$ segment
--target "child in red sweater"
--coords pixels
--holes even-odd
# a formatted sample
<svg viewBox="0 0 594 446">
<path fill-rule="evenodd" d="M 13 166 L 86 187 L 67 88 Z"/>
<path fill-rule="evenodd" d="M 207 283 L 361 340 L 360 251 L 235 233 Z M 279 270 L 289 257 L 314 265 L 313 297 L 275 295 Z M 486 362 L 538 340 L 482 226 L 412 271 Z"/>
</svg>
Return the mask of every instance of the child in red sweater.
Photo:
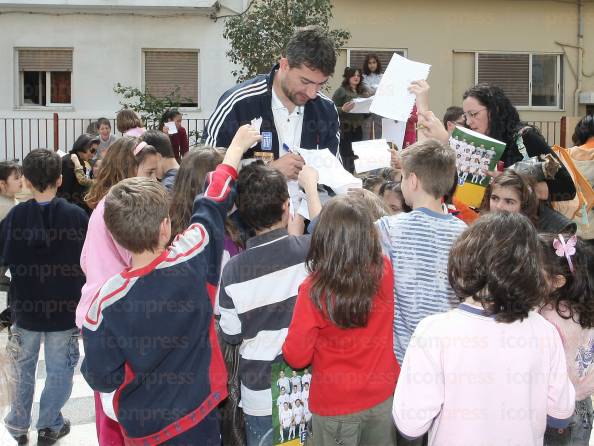
<svg viewBox="0 0 594 446">
<path fill-rule="evenodd" d="M 313 234 L 307 260 L 310 275 L 300 287 L 292 321 L 283 348 L 284 360 L 294 368 L 302 368 L 311 364 L 312 374 L 308 408 L 313 413 L 313 434 L 317 445 L 347 444 L 352 445 L 395 445 L 395 431 L 390 414 L 393 392 L 400 371 L 393 350 L 393 275 L 390 261 L 383 257 L 379 238 L 373 220 L 361 199 L 355 196 L 342 196 L 330 200 L 323 209 Z"/>
</svg>

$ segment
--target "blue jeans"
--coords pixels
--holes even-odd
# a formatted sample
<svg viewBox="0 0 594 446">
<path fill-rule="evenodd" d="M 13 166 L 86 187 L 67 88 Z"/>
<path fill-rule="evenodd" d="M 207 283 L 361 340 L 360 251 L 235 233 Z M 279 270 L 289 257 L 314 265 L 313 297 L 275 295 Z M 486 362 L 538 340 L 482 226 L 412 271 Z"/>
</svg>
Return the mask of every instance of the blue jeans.
<svg viewBox="0 0 594 446">
<path fill-rule="evenodd" d="M 590 442 L 590 435 L 592 430 L 594 415 L 591 398 L 587 396 L 586 400 L 576 401 L 576 406 L 572 420 L 567 428 L 563 429 L 556 429 L 549 427 L 546 428 L 544 446 L 588 446 Z"/>
<path fill-rule="evenodd" d="M 4 421 L 7 429 L 14 437 L 27 433 L 31 423 L 31 414 L 36 378 L 36 372 L 41 340 L 44 339 L 44 347 L 46 370 L 47 375 L 43 391 L 40 398 L 39 418 L 37 424 L 37 429 L 49 428 L 54 431 L 58 431 L 65 425 L 61 410 L 70 397 L 73 385 L 74 370 L 79 358 L 79 348 L 78 344 L 79 332 L 78 328 L 55 332 L 38 332 L 26 330 L 13 325 L 12 330 L 12 336 L 7 346 L 8 356 L 13 361 L 14 371 L 14 392 L 12 396 L 10 411 Z"/>
<path fill-rule="evenodd" d="M 247 446 L 273 446 L 272 420 L 272 416 L 255 416 L 244 414 L 245 420 L 245 429 L 247 442 Z"/>
</svg>

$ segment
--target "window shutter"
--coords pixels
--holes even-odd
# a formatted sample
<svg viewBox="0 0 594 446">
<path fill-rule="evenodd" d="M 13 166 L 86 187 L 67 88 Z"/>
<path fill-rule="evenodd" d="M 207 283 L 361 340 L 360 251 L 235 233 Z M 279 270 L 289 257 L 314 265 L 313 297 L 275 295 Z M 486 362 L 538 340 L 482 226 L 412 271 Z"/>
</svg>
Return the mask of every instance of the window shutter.
<svg viewBox="0 0 594 446">
<path fill-rule="evenodd" d="M 350 50 L 350 61 L 349 66 L 362 70 L 364 65 L 365 57 L 369 54 L 375 54 L 378 58 L 381 64 L 382 68 L 383 73 L 387 67 L 394 53 L 398 53 L 399 55 L 404 56 L 404 51 L 400 50 L 383 50 L 379 51 L 371 50 Z"/>
<path fill-rule="evenodd" d="M 164 97 L 170 94 L 179 86 L 178 94 L 181 98 L 181 103 L 188 103 L 189 100 L 196 105 L 198 104 L 198 51 L 145 51 L 145 91 L 150 94 L 156 97 Z"/>
<path fill-rule="evenodd" d="M 72 49 L 23 49 L 18 51 L 19 63 L 19 71 L 43 71 L 66 72 L 72 72 Z"/>
<path fill-rule="evenodd" d="M 529 106 L 529 54 L 502 54 L 478 53 L 478 82 L 488 82 L 502 88 L 514 106 Z"/>
</svg>

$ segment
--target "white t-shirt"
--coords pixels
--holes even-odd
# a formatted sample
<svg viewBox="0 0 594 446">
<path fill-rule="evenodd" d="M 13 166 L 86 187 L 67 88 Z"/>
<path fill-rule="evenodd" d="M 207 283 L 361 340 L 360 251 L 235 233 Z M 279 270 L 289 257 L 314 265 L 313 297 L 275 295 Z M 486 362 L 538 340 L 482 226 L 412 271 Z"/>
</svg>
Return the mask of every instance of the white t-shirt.
<svg viewBox="0 0 594 446">
<path fill-rule="evenodd" d="M 304 106 L 296 106 L 291 114 L 281 101 L 272 87 L 272 93 L 271 107 L 275 126 L 279 141 L 279 159 L 289 153 L 284 147 L 285 145 L 292 150 L 300 148 L 303 122 Z M 289 180 L 287 183 L 292 209 L 297 210 L 301 201 L 299 191 L 299 186 L 297 180 Z"/>
<path fill-rule="evenodd" d="M 394 396 L 393 416 L 399 430 L 406 436 L 419 437 L 429 430 L 429 444 L 435 446 L 450 445 L 455 437 L 457 446 L 542 445 L 548 417 L 561 428 L 573 414 L 575 398 L 574 388 L 568 377 L 565 356 L 560 338 L 554 326 L 537 313 L 532 311 L 522 322 L 502 323 L 485 315 L 481 308 L 461 304 L 458 309 L 424 318 L 416 328 L 405 355 Z"/>
<path fill-rule="evenodd" d="M 295 405 L 293 408 L 293 415 L 295 419 L 295 424 L 300 424 L 304 416 L 304 408 L 301 404 L 300 406 Z"/>
<path fill-rule="evenodd" d="M 280 378 L 277 381 L 277 383 L 279 390 L 284 387 L 285 391 L 287 394 L 290 393 L 291 388 L 289 379 L 285 376 L 286 377 Z"/>
<path fill-rule="evenodd" d="M 291 384 L 292 389 L 294 390 L 294 386 L 297 386 L 297 390 L 300 391 L 301 391 L 301 377 L 297 375 L 290 378 Z"/>
<path fill-rule="evenodd" d="M 294 404 L 297 399 L 298 401 L 298 399 L 302 401 L 302 399 L 301 392 L 292 392 L 290 396 L 290 400 L 292 405 Z"/>
<path fill-rule="evenodd" d="M 284 106 L 272 87 L 272 96 L 271 107 L 274 119 L 274 122 L 279 141 L 279 158 L 288 153 L 286 150 L 283 150 L 283 144 L 285 144 L 291 149 L 300 148 L 303 120 L 304 106 L 295 106 L 293 112 L 289 113 L 288 109 Z"/>
<path fill-rule="evenodd" d="M 309 395 L 309 389 L 303 389 L 301 393 L 302 400 L 303 402 L 308 401 Z"/>
<path fill-rule="evenodd" d="M 302 385 L 305 385 L 306 383 L 311 384 L 311 379 L 312 375 L 309 373 L 305 373 L 307 374 L 302 375 L 301 379 Z"/>
<path fill-rule="evenodd" d="M 280 394 L 277 400 L 277 405 L 282 407 L 285 402 L 290 404 L 290 396 L 287 394 Z"/>
<path fill-rule="evenodd" d="M 291 422 L 293 417 L 292 410 L 290 409 L 285 410 L 284 408 L 281 408 L 279 412 L 279 416 L 281 424 L 283 428 L 288 428 L 291 426 Z"/>
</svg>

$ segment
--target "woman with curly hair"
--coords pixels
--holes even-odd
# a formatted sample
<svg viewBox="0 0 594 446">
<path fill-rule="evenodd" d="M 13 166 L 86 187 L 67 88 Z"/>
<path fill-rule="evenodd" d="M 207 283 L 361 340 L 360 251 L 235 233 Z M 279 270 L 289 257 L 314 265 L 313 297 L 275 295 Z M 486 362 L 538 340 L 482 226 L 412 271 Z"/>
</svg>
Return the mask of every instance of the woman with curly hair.
<svg viewBox="0 0 594 446">
<path fill-rule="evenodd" d="M 487 83 L 480 83 L 469 89 L 464 93 L 463 108 L 467 127 L 475 131 L 504 142 L 506 146 L 501 159 L 506 167 L 528 158 L 549 154 L 556 157 L 551 149 L 538 130 L 521 121 L 518 112 L 501 88 Z M 537 188 L 540 198 L 545 198 L 546 194 L 553 201 L 562 201 L 574 199 L 576 192 L 575 187 L 568 171 L 562 165 L 553 179 L 538 183 Z"/>
<path fill-rule="evenodd" d="M 548 428 L 545 437 L 545 446 L 570 445 L 588 445 L 594 417 L 591 397 L 594 393 L 594 356 L 591 349 L 594 344 L 594 253 L 579 237 L 560 234 L 543 234 L 539 236 L 545 273 L 551 292 L 546 300 L 546 304 L 539 312 L 556 327 L 560 334 L 565 353 L 569 376 L 575 388 L 576 406 L 572 422 L 568 429 L 554 429 Z"/>
</svg>

